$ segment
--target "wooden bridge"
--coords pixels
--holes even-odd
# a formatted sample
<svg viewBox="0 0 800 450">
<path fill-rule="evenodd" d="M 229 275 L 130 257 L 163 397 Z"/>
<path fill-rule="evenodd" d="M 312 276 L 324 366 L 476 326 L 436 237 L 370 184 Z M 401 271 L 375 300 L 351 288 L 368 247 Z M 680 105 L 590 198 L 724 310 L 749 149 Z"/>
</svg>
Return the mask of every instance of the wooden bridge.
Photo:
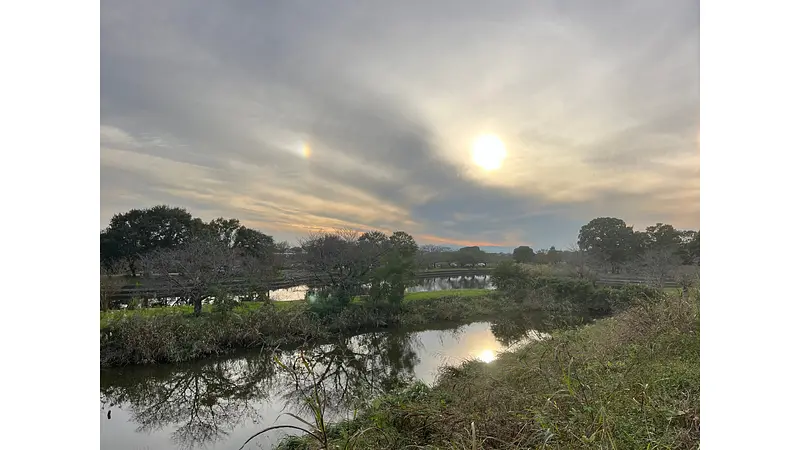
<svg viewBox="0 0 800 450">
<path fill-rule="evenodd" d="M 174 297 L 178 294 L 175 288 L 157 278 L 140 283 L 125 285 L 109 296 L 113 304 L 136 298 L 167 298 Z M 316 277 L 306 274 L 295 273 L 293 276 L 269 281 L 263 284 L 271 291 L 306 285 L 320 287 L 324 284 L 319 281 L 322 277 Z M 485 276 L 490 274 L 491 268 L 477 268 L 466 270 L 461 269 L 420 271 L 415 274 L 415 279 L 446 278 L 469 276 Z M 233 279 L 220 284 L 231 294 L 243 294 L 253 291 L 248 287 L 252 284 L 244 279 Z"/>
<path fill-rule="evenodd" d="M 112 303 L 118 304 L 126 302 L 133 298 L 169 298 L 177 296 L 177 290 L 167 283 L 161 282 L 157 278 L 143 283 L 125 285 L 109 296 Z M 472 269 L 448 269 L 420 271 L 416 273 L 415 279 L 448 278 L 483 276 L 490 275 L 492 268 L 474 268 Z M 264 284 L 272 291 L 306 285 L 316 287 L 322 287 L 318 277 L 295 272 L 292 276 L 274 280 Z M 621 276 L 606 276 L 596 280 L 597 284 L 607 286 L 621 286 L 629 284 L 648 284 L 648 280 L 639 277 Z M 221 284 L 232 294 L 243 294 L 251 292 L 249 281 L 242 279 L 234 279 Z M 679 287 L 678 283 L 672 280 L 662 283 L 665 288 L 675 288 Z"/>
</svg>

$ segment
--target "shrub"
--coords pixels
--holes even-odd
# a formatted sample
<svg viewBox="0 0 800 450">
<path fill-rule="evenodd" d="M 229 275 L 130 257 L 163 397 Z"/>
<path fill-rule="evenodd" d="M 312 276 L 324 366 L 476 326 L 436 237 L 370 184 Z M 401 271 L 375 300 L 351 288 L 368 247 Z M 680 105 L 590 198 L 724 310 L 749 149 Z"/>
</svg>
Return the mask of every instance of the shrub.
<svg viewBox="0 0 800 450">
<path fill-rule="evenodd" d="M 599 287 L 587 278 L 569 278 L 552 276 L 554 269 L 550 266 L 534 266 L 511 263 L 501 263 L 493 274 L 493 281 L 499 293 L 518 303 L 527 302 L 535 302 L 548 312 L 552 321 L 560 326 L 581 323 L 583 318 L 591 316 L 602 316 L 622 311 L 634 305 L 661 298 L 662 292 L 642 285 L 628 285 L 621 288 Z"/>
<path fill-rule="evenodd" d="M 518 303 L 531 299 L 534 277 L 530 269 L 527 269 L 524 265 L 511 262 L 501 262 L 492 273 L 492 282 L 500 292 L 501 292 L 508 298 Z"/>
<path fill-rule="evenodd" d="M 214 299 L 212 311 L 216 313 L 220 313 L 223 314 L 231 312 L 239 303 L 233 296 L 228 293 L 221 290 L 214 294 Z"/>
<path fill-rule="evenodd" d="M 357 287 L 338 286 L 336 287 L 326 287 L 310 291 L 306 296 L 310 306 L 311 310 L 322 318 L 337 314 L 347 307 L 353 299 L 360 293 Z"/>
</svg>

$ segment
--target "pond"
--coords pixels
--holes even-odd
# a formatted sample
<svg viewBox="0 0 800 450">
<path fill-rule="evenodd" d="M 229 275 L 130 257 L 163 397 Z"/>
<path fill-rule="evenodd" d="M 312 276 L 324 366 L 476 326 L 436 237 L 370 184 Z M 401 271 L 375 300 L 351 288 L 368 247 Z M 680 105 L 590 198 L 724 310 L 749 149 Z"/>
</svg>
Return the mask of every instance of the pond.
<svg viewBox="0 0 800 450">
<path fill-rule="evenodd" d="M 406 289 L 406 293 L 421 292 L 426 292 L 459 289 L 494 289 L 489 275 L 471 275 L 469 276 L 443 277 L 425 278 L 415 280 L 412 285 Z M 303 300 L 309 287 L 305 285 L 290 288 L 275 290 L 270 292 L 270 299 L 278 301 L 288 301 Z"/>
<path fill-rule="evenodd" d="M 354 408 L 364 401 L 416 380 L 431 384 L 441 366 L 457 364 L 468 359 L 477 359 L 490 365 L 499 353 L 545 335 L 533 331 L 540 326 L 540 318 L 535 316 L 512 321 L 480 322 L 454 328 L 443 325 L 423 330 L 395 330 L 342 337 L 339 342 L 301 349 L 247 352 L 227 358 L 213 359 L 184 364 L 120 368 L 101 371 L 100 402 L 101 450 L 179 449 L 203 448 L 224 450 L 237 449 L 252 435 L 271 425 L 302 425 L 299 421 L 281 413 L 290 412 L 313 422 L 309 410 L 303 407 L 302 397 L 310 392 L 315 380 L 321 380 L 325 391 L 327 420 L 335 421 L 352 415 Z M 271 449 L 287 434 L 282 430 L 273 430 L 249 442 L 247 449 Z M 313 369 L 311 373 L 301 370 L 299 359 L 301 353 Z M 273 362 L 276 358 L 288 367 L 297 367 L 291 373 Z"/>
</svg>

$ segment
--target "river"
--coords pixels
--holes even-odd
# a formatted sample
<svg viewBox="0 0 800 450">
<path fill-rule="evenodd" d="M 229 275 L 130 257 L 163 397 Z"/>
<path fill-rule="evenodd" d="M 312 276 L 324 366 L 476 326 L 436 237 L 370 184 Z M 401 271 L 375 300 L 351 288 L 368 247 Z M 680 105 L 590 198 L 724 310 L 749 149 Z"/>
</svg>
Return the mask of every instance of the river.
<svg viewBox="0 0 800 450">
<path fill-rule="evenodd" d="M 251 436 L 266 427 L 281 424 L 302 426 L 301 422 L 280 413 L 291 412 L 313 422 L 312 416 L 302 405 L 301 397 L 314 385 L 313 379 L 322 380 L 326 396 L 326 419 L 334 421 L 348 416 L 359 403 L 417 379 L 428 384 L 434 383 L 438 368 L 474 358 L 490 365 L 498 353 L 542 337 L 534 330 L 541 325 L 539 317 L 530 317 L 492 322 L 480 322 L 458 327 L 443 324 L 423 330 L 394 330 L 343 337 L 337 342 L 313 347 L 283 351 L 251 351 L 224 358 L 206 360 L 183 364 L 127 367 L 101 371 L 100 402 L 101 450 L 181 449 L 200 448 L 224 450 L 237 449 Z M 248 444 L 247 449 L 270 449 L 287 433 L 277 429 L 264 434 Z M 275 358 L 288 366 L 298 362 L 301 353 L 313 369 L 313 377 L 302 370 L 295 370 L 296 379 L 274 362 Z"/>
</svg>

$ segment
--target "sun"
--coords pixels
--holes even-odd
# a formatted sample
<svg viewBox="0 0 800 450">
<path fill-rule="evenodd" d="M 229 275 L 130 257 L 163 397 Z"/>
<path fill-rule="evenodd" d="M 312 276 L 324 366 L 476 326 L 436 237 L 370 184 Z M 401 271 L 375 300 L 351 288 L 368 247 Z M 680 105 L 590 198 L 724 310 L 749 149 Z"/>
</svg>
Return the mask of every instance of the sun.
<svg viewBox="0 0 800 450">
<path fill-rule="evenodd" d="M 490 134 L 484 134 L 475 139 L 472 148 L 472 156 L 473 162 L 486 171 L 493 171 L 498 169 L 502 166 L 507 154 L 505 146 L 502 141 L 497 136 Z"/>
<path fill-rule="evenodd" d="M 482 352 L 478 357 L 478 359 L 486 363 L 489 363 L 495 360 L 496 358 L 495 352 L 491 350 L 487 349 Z"/>
</svg>

